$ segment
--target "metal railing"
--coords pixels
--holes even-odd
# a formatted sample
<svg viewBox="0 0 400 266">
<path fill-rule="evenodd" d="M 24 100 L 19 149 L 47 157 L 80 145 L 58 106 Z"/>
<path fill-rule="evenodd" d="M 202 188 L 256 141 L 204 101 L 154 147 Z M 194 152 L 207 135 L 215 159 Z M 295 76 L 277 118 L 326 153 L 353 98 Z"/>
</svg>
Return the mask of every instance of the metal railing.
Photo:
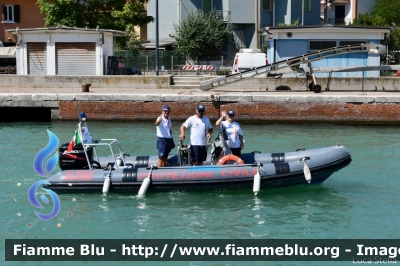
<svg viewBox="0 0 400 266">
<path fill-rule="evenodd" d="M 134 53 L 131 51 L 123 51 L 114 51 L 117 58 L 122 61 L 125 66 L 119 68 L 119 74 L 121 75 L 126 74 L 126 67 L 132 67 L 141 70 L 142 75 L 153 75 L 155 72 L 155 51 L 138 51 Z M 182 66 L 189 65 L 186 58 L 178 56 L 174 51 L 160 51 L 159 65 L 160 67 L 160 73 L 167 74 L 182 75 L 186 75 L 194 71 L 182 71 Z M 233 58 L 231 59 L 227 56 L 220 56 L 211 58 L 210 55 L 209 61 L 200 59 L 195 63 L 199 65 L 214 65 L 213 71 L 199 71 L 200 74 L 218 74 L 221 68 L 225 71 L 227 68 L 231 69 L 233 64 Z"/>
<path fill-rule="evenodd" d="M 387 49 L 385 47 L 377 44 L 361 44 L 359 45 L 349 45 L 330 48 L 295 57 L 277 62 L 267 65 L 259 67 L 249 70 L 234 74 L 216 78 L 201 82 L 200 86 L 201 90 L 209 90 L 215 87 L 224 85 L 240 81 L 247 79 L 252 78 L 257 75 L 263 75 L 267 76 L 269 73 L 277 71 L 281 69 L 289 68 L 293 70 L 299 69 L 301 64 L 307 64 L 312 62 L 317 61 L 323 58 L 334 56 L 341 54 L 354 53 L 364 52 L 377 53 L 381 53 L 383 49 Z"/>
<path fill-rule="evenodd" d="M 78 124 L 78 131 L 81 141 L 82 139 L 82 144 L 85 155 L 88 165 L 88 169 L 93 169 L 92 162 L 89 157 L 88 153 L 88 149 L 93 149 L 94 158 L 98 162 L 100 162 L 96 147 L 104 146 L 109 148 L 111 155 L 110 154 L 111 160 L 116 168 L 124 168 L 125 166 L 124 154 L 119 143 L 118 139 L 93 139 L 86 122 L 86 118 L 82 118 L 82 120 Z M 81 133 L 87 130 L 87 134 L 90 135 L 90 141 L 86 142 L 83 134 Z M 113 147 L 115 144 L 118 150 L 118 154 L 114 153 Z M 116 160 L 119 160 L 123 163 L 119 164 Z"/>
<path fill-rule="evenodd" d="M 349 4 L 350 2 L 350 0 L 328 0 L 329 3 L 336 4 Z"/>
<path fill-rule="evenodd" d="M 215 11 L 218 16 L 220 19 L 221 20 L 225 22 L 229 22 L 230 20 L 230 18 L 231 12 L 227 10 L 217 10 Z"/>
<path fill-rule="evenodd" d="M 331 18 L 327 20 L 329 24 L 334 25 L 347 25 L 351 24 L 351 18 Z"/>
</svg>

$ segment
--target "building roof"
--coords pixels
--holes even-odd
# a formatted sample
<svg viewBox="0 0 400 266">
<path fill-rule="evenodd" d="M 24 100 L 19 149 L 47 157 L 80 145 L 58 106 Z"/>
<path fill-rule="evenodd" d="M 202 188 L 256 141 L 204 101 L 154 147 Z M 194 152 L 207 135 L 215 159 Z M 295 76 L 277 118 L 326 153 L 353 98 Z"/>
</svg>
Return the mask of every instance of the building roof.
<svg viewBox="0 0 400 266">
<path fill-rule="evenodd" d="M 375 31 L 389 33 L 392 27 L 382 26 L 359 26 L 337 25 L 333 25 L 325 24 L 323 25 L 316 25 L 294 26 L 273 26 L 261 28 L 258 32 L 264 35 L 271 34 L 276 32 L 280 32 L 289 30 L 293 32 L 316 32 L 314 31 L 323 32 L 327 30 L 339 32 L 342 31 L 351 31 L 358 30 Z"/>
<path fill-rule="evenodd" d="M 172 46 L 176 41 L 175 39 L 160 39 L 158 45 L 160 47 Z M 156 41 L 152 39 L 150 39 L 143 43 L 142 42 L 142 46 L 146 49 L 155 49 L 156 47 Z"/>
<path fill-rule="evenodd" d="M 344 39 L 342 40 L 383 40 L 386 34 L 390 34 L 391 27 L 363 26 L 328 25 L 318 25 L 314 26 L 292 26 L 270 27 L 266 27 L 259 30 L 258 32 L 269 39 L 280 40 L 290 40 L 288 39 L 297 40 L 308 40 L 312 39 L 317 40 Z"/>
<path fill-rule="evenodd" d="M 16 34 L 20 32 L 29 33 L 36 33 L 53 31 L 56 32 L 71 31 L 79 33 L 85 32 L 96 33 L 94 32 L 106 33 L 110 33 L 114 35 L 115 36 L 122 36 L 126 33 L 122 31 L 102 29 L 96 28 L 97 29 L 81 28 L 70 27 L 60 26 L 62 27 L 58 27 L 38 28 L 31 28 L 19 29 L 18 27 L 15 29 L 10 29 L 6 31 L 13 33 L 11 34 Z"/>
</svg>

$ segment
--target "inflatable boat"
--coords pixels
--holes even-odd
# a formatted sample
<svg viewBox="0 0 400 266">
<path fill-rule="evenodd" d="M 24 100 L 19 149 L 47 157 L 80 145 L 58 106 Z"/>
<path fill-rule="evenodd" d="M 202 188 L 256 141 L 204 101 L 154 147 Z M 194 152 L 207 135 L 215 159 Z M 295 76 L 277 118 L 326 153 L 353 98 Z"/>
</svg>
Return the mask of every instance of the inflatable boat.
<svg viewBox="0 0 400 266">
<path fill-rule="evenodd" d="M 230 154 L 229 142 L 225 140 L 222 133 L 210 144 L 211 150 L 203 166 L 190 166 L 190 146 L 179 143 L 176 155 L 170 155 L 167 161 L 167 167 L 156 168 L 158 156 L 130 156 L 122 152 L 119 142 L 115 139 L 93 139 L 86 122 L 86 116 L 82 113 L 82 119 L 78 125 L 77 133 L 82 142 L 78 144 L 64 143 L 59 147 L 59 165 L 62 171 L 48 178 L 49 185 L 43 186 L 58 192 L 96 191 L 106 193 L 110 191 L 121 192 L 138 192 L 143 195 L 146 191 L 196 190 L 230 189 L 239 188 L 252 188 L 255 193 L 267 188 L 320 183 L 324 181 L 335 172 L 349 165 L 351 161 L 351 156 L 346 148 L 339 144 L 332 146 L 310 150 L 300 149 L 292 152 L 272 153 L 262 153 L 258 152 L 244 153 L 239 158 Z M 110 148 L 110 155 L 105 157 L 98 156 L 96 148 L 106 145 Z M 118 152 L 114 153 L 113 145 L 117 147 Z"/>
</svg>

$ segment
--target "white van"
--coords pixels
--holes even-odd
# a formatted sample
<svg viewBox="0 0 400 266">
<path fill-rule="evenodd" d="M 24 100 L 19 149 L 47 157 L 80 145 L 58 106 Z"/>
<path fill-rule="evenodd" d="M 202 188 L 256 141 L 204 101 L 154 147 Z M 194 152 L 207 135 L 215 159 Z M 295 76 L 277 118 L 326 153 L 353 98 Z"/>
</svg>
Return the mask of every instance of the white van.
<svg viewBox="0 0 400 266">
<path fill-rule="evenodd" d="M 264 52 L 263 54 L 260 49 L 240 49 L 238 53 L 236 53 L 234 60 L 232 71 L 232 74 L 234 74 L 257 67 L 268 65 L 268 61 L 267 56 Z"/>
</svg>

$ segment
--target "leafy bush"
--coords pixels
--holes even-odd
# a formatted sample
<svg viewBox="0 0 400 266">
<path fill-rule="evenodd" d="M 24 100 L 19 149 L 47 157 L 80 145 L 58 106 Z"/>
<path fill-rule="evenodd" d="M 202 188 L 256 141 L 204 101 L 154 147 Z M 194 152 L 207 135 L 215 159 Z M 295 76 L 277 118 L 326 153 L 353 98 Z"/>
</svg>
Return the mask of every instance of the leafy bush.
<svg viewBox="0 0 400 266">
<path fill-rule="evenodd" d="M 220 76 L 224 75 L 222 76 L 229 75 L 232 73 L 228 70 L 218 70 L 220 69 L 216 70 L 216 75 L 222 75 Z"/>
</svg>

